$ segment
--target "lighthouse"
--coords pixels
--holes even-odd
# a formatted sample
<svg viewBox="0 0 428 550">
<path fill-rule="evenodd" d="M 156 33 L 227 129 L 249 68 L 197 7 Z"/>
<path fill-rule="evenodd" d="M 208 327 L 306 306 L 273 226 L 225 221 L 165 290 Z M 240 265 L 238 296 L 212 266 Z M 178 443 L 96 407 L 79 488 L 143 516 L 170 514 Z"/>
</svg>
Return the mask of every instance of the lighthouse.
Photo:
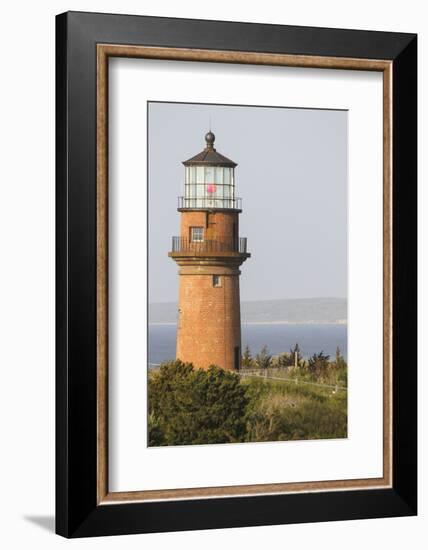
<svg viewBox="0 0 428 550">
<path fill-rule="evenodd" d="M 239 215 L 242 211 L 241 199 L 235 196 L 235 173 L 236 163 L 219 153 L 214 146 L 215 136 L 210 130 L 205 136 L 206 145 L 202 152 L 183 162 L 185 170 L 184 196 L 178 197 L 178 210 L 181 218 L 179 235 L 172 238 L 172 250 L 168 255 L 179 265 L 179 290 L 176 358 L 182 361 L 192 363 L 197 368 L 207 369 L 211 364 L 230 370 L 239 370 L 241 357 L 240 291 L 239 286 L 240 266 L 249 256 L 246 238 L 239 237 Z"/>
</svg>

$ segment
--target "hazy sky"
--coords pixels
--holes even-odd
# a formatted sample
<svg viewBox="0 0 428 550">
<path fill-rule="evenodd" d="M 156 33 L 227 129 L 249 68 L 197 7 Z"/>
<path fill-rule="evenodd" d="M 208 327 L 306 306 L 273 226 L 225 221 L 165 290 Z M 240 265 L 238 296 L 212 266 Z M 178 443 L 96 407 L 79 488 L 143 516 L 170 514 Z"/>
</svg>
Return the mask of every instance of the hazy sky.
<svg viewBox="0 0 428 550">
<path fill-rule="evenodd" d="M 177 196 L 184 194 L 184 167 L 181 162 L 200 152 L 205 146 L 204 136 L 211 120 L 211 128 L 216 136 L 215 146 L 219 152 L 238 163 L 235 173 L 236 195 L 243 198 L 243 211 L 240 215 L 240 236 L 248 237 L 248 250 L 252 255 L 241 267 L 241 300 L 320 297 L 347 297 L 347 113 L 342 111 L 163 103 L 149 103 L 149 302 L 176 302 L 178 295 L 178 266 L 166 255 L 171 248 L 171 237 L 179 234 L 179 214 L 177 210 Z"/>
</svg>

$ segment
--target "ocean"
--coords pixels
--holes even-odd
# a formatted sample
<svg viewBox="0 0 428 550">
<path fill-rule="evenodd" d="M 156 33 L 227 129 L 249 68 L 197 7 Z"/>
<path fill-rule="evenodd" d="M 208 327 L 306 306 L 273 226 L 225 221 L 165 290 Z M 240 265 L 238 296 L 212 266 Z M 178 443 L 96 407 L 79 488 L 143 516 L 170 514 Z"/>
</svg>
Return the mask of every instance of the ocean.
<svg viewBox="0 0 428 550">
<path fill-rule="evenodd" d="M 261 324 L 243 324 L 241 329 L 242 339 L 242 350 L 248 344 L 253 355 L 257 354 L 265 344 L 272 355 L 287 352 L 298 342 L 302 354 L 305 358 L 322 351 L 326 354 L 334 356 L 338 346 L 346 360 L 347 357 L 347 324 Z M 176 338 L 176 325 L 170 324 L 150 324 L 149 329 L 149 338 L 148 347 L 149 365 L 153 367 L 161 363 L 175 358 Z"/>
</svg>

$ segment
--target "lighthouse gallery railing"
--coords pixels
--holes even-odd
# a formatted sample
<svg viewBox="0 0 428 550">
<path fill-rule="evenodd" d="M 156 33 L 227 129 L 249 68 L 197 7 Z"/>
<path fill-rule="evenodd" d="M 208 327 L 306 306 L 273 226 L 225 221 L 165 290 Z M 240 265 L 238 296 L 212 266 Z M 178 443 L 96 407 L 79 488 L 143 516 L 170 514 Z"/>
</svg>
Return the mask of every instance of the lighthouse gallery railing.
<svg viewBox="0 0 428 550">
<path fill-rule="evenodd" d="M 209 240 L 197 241 L 193 241 L 186 237 L 174 236 L 172 239 L 172 252 L 190 252 L 201 253 L 230 252 L 247 253 L 247 238 L 243 237 L 232 239 Z"/>
<path fill-rule="evenodd" d="M 195 197 L 178 196 L 178 209 L 235 209 L 242 210 L 242 199 L 238 197 L 231 198 L 211 196 L 205 195 L 207 196 Z"/>
</svg>

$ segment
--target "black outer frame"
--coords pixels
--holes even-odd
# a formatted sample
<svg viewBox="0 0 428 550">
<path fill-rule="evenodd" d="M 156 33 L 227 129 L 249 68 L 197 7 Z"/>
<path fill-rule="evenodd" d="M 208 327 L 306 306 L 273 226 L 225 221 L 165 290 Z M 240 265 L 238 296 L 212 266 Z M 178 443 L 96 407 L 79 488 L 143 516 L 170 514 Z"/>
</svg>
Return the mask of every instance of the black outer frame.
<svg viewBox="0 0 428 550">
<path fill-rule="evenodd" d="M 415 34 L 393 33 L 121 15 L 69 12 L 56 16 L 56 244 L 56 533 L 66 537 L 75 537 L 264 525 L 415 515 L 417 511 L 417 378 L 416 369 L 417 227 L 416 223 L 417 137 L 417 38 Z M 155 502 L 97 505 L 96 361 L 96 43 L 178 47 L 387 60 L 393 61 L 393 423 L 393 488 L 322 492 Z"/>
</svg>

